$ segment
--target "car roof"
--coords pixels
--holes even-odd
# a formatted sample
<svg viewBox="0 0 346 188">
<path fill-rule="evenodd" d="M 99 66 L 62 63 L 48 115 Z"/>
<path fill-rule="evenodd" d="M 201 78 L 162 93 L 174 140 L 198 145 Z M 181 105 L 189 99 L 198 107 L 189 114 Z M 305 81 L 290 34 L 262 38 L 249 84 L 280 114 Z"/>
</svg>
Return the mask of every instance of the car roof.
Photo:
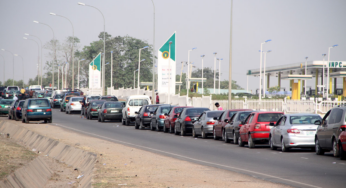
<svg viewBox="0 0 346 188">
<path fill-rule="evenodd" d="M 319 114 L 305 113 L 298 113 L 296 114 L 286 114 L 286 116 L 308 116 L 306 115 L 313 116 L 321 116 Z"/>
<path fill-rule="evenodd" d="M 90 102 L 100 102 L 98 101 L 103 102 L 109 102 L 105 100 L 90 100 Z"/>
<path fill-rule="evenodd" d="M 252 111 L 252 109 L 230 109 L 232 110 L 227 110 L 228 112 L 233 111 Z"/>
<path fill-rule="evenodd" d="M 285 114 L 283 112 L 271 111 L 254 111 L 253 113 L 261 114 L 265 114 L 272 113 Z"/>
<path fill-rule="evenodd" d="M 184 110 L 191 109 L 210 109 L 206 107 L 186 107 L 188 108 L 184 108 Z"/>
</svg>

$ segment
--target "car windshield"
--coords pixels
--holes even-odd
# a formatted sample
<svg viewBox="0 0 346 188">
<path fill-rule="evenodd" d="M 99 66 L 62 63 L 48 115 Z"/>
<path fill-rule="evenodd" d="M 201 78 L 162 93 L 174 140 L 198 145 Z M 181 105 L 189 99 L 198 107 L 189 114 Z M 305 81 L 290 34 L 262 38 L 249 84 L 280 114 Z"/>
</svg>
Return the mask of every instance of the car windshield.
<svg viewBox="0 0 346 188">
<path fill-rule="evenodd" d="M 157 106 L 148 106 L 145 108 L 145 112 L 152 112 L 157 111 L 155 110 L 159 107 Z"/>
<path fill-rule="evenodd" d="M 82 101 L 84 99 L 82 98 L 72 98 L 72 102 Z"/>
<path fill-rule="evenodd" d="M 63 97 L 63 95 L 55 95 L 55 99 L 62 99 Z"/>
<path fill-rule="evenodd" d="M 174 113 L 178 113 L 183 112 L 181 111 L 185 108 L 175 108 L 174 111 Z"/>
<path fill-rule="evenodd" d="M 194 109 L 187 109 L 186 114 L 186 115 L 191 116 L 196 116 L 194 117 L 200 116 L 200 114 L 206 111 L 209 111 L 209 109 L 205 108 L 196 108 Z"/>
<path fill-rule="evenodd" d="M 217 111 L 215 112 L 208 112 L 207 115 L 208 118 L 218 117 L 224 112 L 222 111 Z"/>
<path fill-rule="evenodd" d="M 309 124 L 313 124 L 318 120 L 322 121 L 322 118 L 320 116 L 314 115 L 306 115 L 302 116 L 291 116 L 290 119 L 290 124 L 295 125 L 302 124 L 300 125 Z"/>
<path fill-rule="evenodd" d="M 148 105 L 148 101 L 145 99 L 131 99 L 129 102 L 129 106 L 139 106 Z"/>
<path fill-rule="evenodd" d="M 45 97 L 51 97 L 52 93 L 47 93 L 46 92 Z"/>
<path fill-rule="evenodd" d="M 32 88 L 31 90 L 35 91 L 36 90 L 42 90 L 39 88 Z"/>
<path fill-rule="evenodd" d="M 100 96 L 92 96 L 87 98 L 90 100 L 99 100 L 100 98 Z"/>
<path fill-rule="evenodd" d="M 0 100 L 0 104 L 3 105 L 11 105 L 13 101 L 14 100 Z"/>
<path fill-rule="evenodd" d="M 30 100 L 29 105 L 29 107 L 49 107 L 49 103 L 47 99 L 37 99 L 35 100 Z"/>
<path fill-rule="evenodd" d="M 18 90 L 18 87 L 8 87 L 8 91 L 11 91 Z"/>
<path fill-rule="evenodd" d="M 23 107 L 24 101 L 21 101 L 18 106 L 21 107 Z"/>
<path fill-rule="evenodd" d="M 68 102 L 69 101 L 71 97 L 65 97 L 65 101 Z"/>
<path fill-rule="evenodd" d="M 119 100 L 115 97 L 101 97 L 101 100 L 112 101 L 117 101 Z"/>
<path fill-rule="evenodd" d="M 239 122 L 240 121 L 244 121 L 246 118 L 251 112 L 241 112 L 238 117 Z"/>
<path fill-rule="evenodd" d="M 171 109 L 171 107 L 169 106 L 165 107 L 161 107 L 161 113 L 164 114 L 169 113 L 169 112 Z"/>
<path fill-rule="evenodd" d="M 230 111 L 229 113 L 229 117 L 233 117 L 232 116 L 237 113 L 237 111 Z"/>
<path fill-rule="evenodd" d="M 105 101 L 95 101 L 91 103 L 92 108 L 93 107 L 97 106 L 101 106 L 104 102 Z"/>
<path fill-rule="evenodd" d="M 257 123 L 258 122 L 277 122 L 280 117 L 283 115 L 279 113 L 263 113 L 265 114 L 259 114 Z"/>
<path fill-rule="evenodd" d="M 105 108 L 122 108 L 122 103 L 106 103 L 105 106 Z"/>
</svg>

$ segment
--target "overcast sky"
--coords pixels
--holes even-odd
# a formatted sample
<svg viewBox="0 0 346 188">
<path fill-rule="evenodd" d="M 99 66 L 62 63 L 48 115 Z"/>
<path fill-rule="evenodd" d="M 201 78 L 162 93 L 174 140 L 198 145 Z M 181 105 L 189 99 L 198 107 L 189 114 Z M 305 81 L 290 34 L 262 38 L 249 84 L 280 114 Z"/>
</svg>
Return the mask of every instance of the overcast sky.
<svg viewBox="0 0 346 188">
<path fill-rule="evenodd" d="M 260 47 L 260 43 L 268 39 L 273 40 L 264 46 L 264 50 L 273 50 L 267 57 L 267 66 L 304 62 L 306 55 L 311 60 L 322 60 L 321 54 L 326 53 L 329 46 L 340 44 L 331 53 L 331 60 L 346 61 L 346 10 L 346 0 L 291 0 L 287 1 L 269 0 L 234 0 L 233 17 L 233 77 L 242 87 L 246 88 L 246 71 L 250 69 L 259 68 L 260 55 L 258 51 Z M 81 48 L 98 39 L 98 35 L 103 29 L 103 22 L 101 14 L 93 8 L 77 5 L 78 0 L 0 0 L 0 24 L 1 28 L 0 47 L 22 55 L 25 65 L 26 79 L 36 76 L 37 46 L 33 41 L 23 40 L 24 33 L 29 33 L 40 37 L 43 43 L 48 42 L 53 36 L 49 28 L 43 25 L 33 23 L 33 19 L 48 24 L 53 28 L 57 39 L 62 40 L 72 35 L 71 25 L 67 20 L 49 15 L 52 12 L 68 17 L 74 24 L 75 34 L 81 41 Z M 222 59 L 222 80 L 228 79 L 230 23 L 230 0 L 154 0 L 156 8 L 156 51 L 174 31 L 177 31 L 177 70 L 180 70 L 180 61 L 187 61 L 187 51 L 194 47 L 198 48 L 191 53 L 191 61 L 195 63 L 197 67 L 201 67 L 201 54 L 205 55 L 205 66 L 213 67 L 213 52 L 217 52 L 217 57 Z M 106 31 L 113 36 L 122 36 L 127 35 L 148 41 L 151 45 L 153 41 L 153 7 L 150 0 L 81 0 L 81 2 L 95 6 L 103 12 L 106 20 Z M 6 66 L 6 79 L 12 78 L 12 55 L 6 52 L 0 51 L 0 55 L 5 56 Z M 20 58 L 15 56 L 16 78 L 21 79 L 22 68 Z M 257 78 L 250 77 L 249 82 L 249 89 L 253 90 L 259 87 Z M 0 79 L 2 80 L 3 61 L 0 56 Z M 272 77 L 271 86 L 276 85 L 277 79 Z M 288 81 L 283 81 L 282 85 L 288 87 Z M 43 54 L 47 54 L 48 50 L 43 50 Z M 313 85 L 314 81 L 309 81 L 309 85 Z M 50 60 L 44 55 L 43 60 Z"/>
</svg>

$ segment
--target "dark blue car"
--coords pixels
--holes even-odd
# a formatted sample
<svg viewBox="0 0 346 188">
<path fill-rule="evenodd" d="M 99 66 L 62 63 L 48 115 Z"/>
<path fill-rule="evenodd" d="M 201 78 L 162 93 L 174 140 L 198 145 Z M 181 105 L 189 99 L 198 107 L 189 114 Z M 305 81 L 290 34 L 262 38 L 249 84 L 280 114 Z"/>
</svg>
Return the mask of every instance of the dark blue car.
<svg viewBox="0 0 346 188">
<path fill-rule="evenodd" d="M 26 99 L 22 109 L 22 122 L 28 123 L 31 121 L 37 121 L 44 120 L 45 123 L 52 123 L 52 112 L 50 103 L 48 99 L 40 98 L 38 98 L 34 99 Z"/>
</svg>

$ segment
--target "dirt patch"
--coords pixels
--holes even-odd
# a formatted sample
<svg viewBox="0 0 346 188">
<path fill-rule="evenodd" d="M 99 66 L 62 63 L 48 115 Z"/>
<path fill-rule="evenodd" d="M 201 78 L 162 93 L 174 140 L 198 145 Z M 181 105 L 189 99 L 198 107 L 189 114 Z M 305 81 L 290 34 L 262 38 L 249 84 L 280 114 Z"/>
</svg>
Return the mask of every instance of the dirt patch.
<svg viewBox="0 0 346 188">
<path fill-rule="evenodd" d="M 3 138 L 5 137 L 0 136 L 0 180 L 2 180 L 17 169 L 25 165 L 34 159 L 37 155 L 36 153 L 28 150 L 24 147 L 17 144 L 13 142 L 8 138 Z"/>
<path fill-rule="evenodd" d="M 62 187 L 73 187 L 71 188 L 78 187 L 79 178 L 78 180 L 77 178 L 79 174 L 78 170 L 74 170 L 74 168 L 63 163 L 61 163 L 57 160 L 47 157 L 45 157 L 45 160 L 51 170 L 53 170 L 53 173 L 51 177 L 47 183 L 45 187 L 47 188 Z"/>
</svg>

